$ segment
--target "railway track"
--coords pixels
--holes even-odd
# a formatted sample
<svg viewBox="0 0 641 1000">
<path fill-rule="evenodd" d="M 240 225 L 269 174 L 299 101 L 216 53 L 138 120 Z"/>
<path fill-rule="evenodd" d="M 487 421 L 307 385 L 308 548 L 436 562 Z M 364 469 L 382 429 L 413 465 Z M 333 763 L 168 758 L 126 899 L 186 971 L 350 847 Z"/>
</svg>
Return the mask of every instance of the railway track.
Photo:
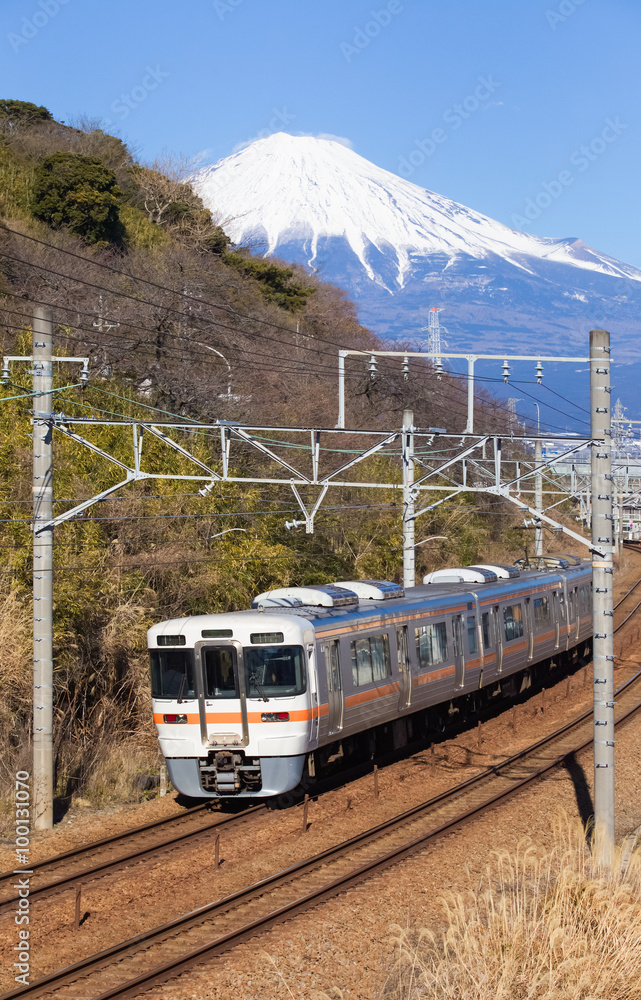
<svg viewBox="0 0 641 1000">
<path fill-rule="evenodd" d="M 627 591 L 627 593 L 614 604 L 614 611 L 618 612 L 619 622 L 614 628 L 614 633 L 618 632 L 637 611 L 641 606 L 641 591 L 637 592 L 637 588 L 641 587 L 641 579 Z"/>
<path fill-rule="evenodd" d="M 450 790 L 367 831 L 224 898 L 46 976 L 23 989 L 5 995 L 4 1000 L 15 997 L 43 997 L 53 994 L 74 1000 L 91 996 L 95 1000 L 111 1000 L 135 995 L 225 951 L 281 921 L 298 914 L 424 848 L 437 838 L 493 807 L 563 763 L 592 742 L 592 715 L 589 711 L 541 741 Z M 641 670 L 617 691 L 617 726 L 641 709 Z"/>
<path fill-rule="evenodd" d="M 213 814 L 209 804 L 205 803 L 180 814 L 162 819 L 82 846 L 32 865 L 30 900 L 42 899 L 80 884 L 85 884 L 110 872 L 125 868 L 165 851 L 180 847 L 188 840 L 192 841 L 220 827 L 241 823 L 266 807 L 259 804 L 231 817 Z M 0 877 L 0 912 L 14 908 L 19 899 L 15 895 L 7 895 L 7 889 L 12 888 L 16 877 L 14 873 L 3 873 Z M 83 867 L 89 857 L 92 864 L 88 867 Z"/>
<path fill-rule="evenodd" d="M 98 1000 L 132 996 L 236 945 L 242 941 L 341 892 L 353 884 L 426 847 L 431 841 L 487 810 L 560 765 L 592 742 L 592 712 L 588 711 L 543 740 L 444 793 L 353 838 L 233 894 L 48 975 L 21 990 L 5 994 L 5 998 L 46 996 L 53 993 L 73 999 L 90 996 Z M 66 875 L 34 889 L 33 895 L 45 895 L 77 881 L 88 879 L 211 831 L 215 826 L 241 821 L 264 806 L 256 806 L 240 815 L 212 821 L 202 805 L 178 818 L 153 823 L 41 863 L 38 867 L 49 874 L 53 865 L 80 858 L 99 849 L 112 850 L 138 836 L 172 825 L 171 820 L 191 821 L 196 814 L 201 827 L 181 832 L 152 846 L 145 845 L 115 859 L 107 857 L 83 872 Z M 641 709 L 641 670 L 617 691 L 617 726 Z M 641 605 L 641 599 L 635 603 L 641 579 L 614 606 L 622 616 L 613 631 L 620 631 Z"/>
</svg>

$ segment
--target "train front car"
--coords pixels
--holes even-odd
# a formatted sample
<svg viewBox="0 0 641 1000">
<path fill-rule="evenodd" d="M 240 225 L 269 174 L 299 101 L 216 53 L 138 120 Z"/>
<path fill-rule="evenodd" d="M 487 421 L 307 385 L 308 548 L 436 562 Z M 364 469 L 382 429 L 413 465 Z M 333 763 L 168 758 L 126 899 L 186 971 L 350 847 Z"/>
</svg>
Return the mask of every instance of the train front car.
<svg viewBox="0 0 641 1000">
<path fill-rule="evenodd" d="M 315 677 L 309 666 L 315 635 L 308 621 L 295 616 L 247 612 L 189 617 L 160 623 L 147 632 L 151 663 L 153 715 L 173 786 L 187 796 L 202 798 L 239 797 L 266 797 L 292 790 L 301 780 L 310 738 Z"/>
</svg>

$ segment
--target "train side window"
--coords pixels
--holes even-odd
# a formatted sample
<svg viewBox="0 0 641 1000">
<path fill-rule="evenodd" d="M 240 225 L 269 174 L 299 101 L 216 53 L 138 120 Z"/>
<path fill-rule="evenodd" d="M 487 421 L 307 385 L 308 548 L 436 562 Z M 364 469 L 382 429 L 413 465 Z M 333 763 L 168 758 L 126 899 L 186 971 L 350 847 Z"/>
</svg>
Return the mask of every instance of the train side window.
<svg viewBox="0 0 641 1000">
<path fill-rule="evenodd" d="M 354 686 L 359 687 L 382 680 L 391 675 L 391 660 L 388 634 L 384 634 L 355 640 L 351 642 L 352 674 Z"/>
<path fill-rule="evenodd" d="M 533 598 L 533 606 L 534 624 L 536 628 L 542 628 L 547 625 L 549 625 L 550 619 L 550 608 L 548 596 Z"/>
<path fill-rule="evenodd" d="M 561 623 L 564 623 L 566 620 L 566 607 L 564 595 L 561 593 L 558 594 L 559 612 L 559 618 Z"/>
<path fill-rule="evenodd" d="M 579 596 L 580 612 L 582 617 L 586 617 L 590 614 L 591 610 L 590 592 L 587 586 L 582 586 L 579 591 Z"/>
<path fill-rule="evenodd" d="M 490 616 L 489 611 L 482 614 L 482 621 L 483 641 L 485 650 L 492 647 Z"/>
<path fill-rule="evenodd" d="M 508 642 L 523 636 L 523 621 L 521 605 L 517 604 L 515 605 L 504 607 L 504 625 L 505 639 Z"/>
<path fill-rule="evenodd" d="M 417 656 L 421 670 L 432 666 L 446 661 L 448 657 L 446 622 L 441 622 L 418 627 L 415 631 Z"/>
<path fill-rule="evenodd" d="M 477 652 L 476 629 L 476 616 L 468 616 L 467 621 L 468 648 L 470 654 L 474 654 Z"/>
</svg>

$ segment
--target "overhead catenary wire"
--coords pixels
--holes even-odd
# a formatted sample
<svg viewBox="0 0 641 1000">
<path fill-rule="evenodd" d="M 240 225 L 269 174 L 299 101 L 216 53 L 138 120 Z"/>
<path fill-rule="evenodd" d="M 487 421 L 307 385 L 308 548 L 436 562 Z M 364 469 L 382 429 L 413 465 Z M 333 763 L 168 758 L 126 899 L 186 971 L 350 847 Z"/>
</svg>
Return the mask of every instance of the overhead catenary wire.
<svg viewBox="0 0 641 1000">
<path fill-rule="evenodd" d="M 72 519 L 77 523 L 84 523 L 102 521 L 136 521 L 202 519 L 211 519 L 232 517 L 245 518 L 261 515 L 290 514 L 300 512 L 300 508 L 293 505 L 276 510 L 219 512 L 211 511 L 204 513 L 181 513 L 145 515 L 120 515 L 91 517 L 81 514 Z M 375 504 L 348 504 L 323 507 L 324 512 L 341 512 L 351 510 L 389 510 L 402 508 L 401 500 Z M 447 504 L 439 504 L 435 511 L 441 511 L 465 513 L 483 513 L 485 507 L 496 506 L 505 506 L 506 498 L 498 498 L 483 504 L 478 503 L 462 506 Z M 13 517 L 15 518 L 0 518 L 0 523 L 9 524 L 32 523 L 30 518 Z M 522 516 L 516 511 L 497 511 L 495 513 L 510 517 Z M 468 488 L 472 493 L 477 491 L 458 484 L 464 492 Z M 391 485 L 388 489 L 396 489 Z M 572 497 L 568 496 L 568 502 Z"/>
<path fill-rule="evenodd" d="M 64 335 L 57 336 L 56 339 L 63 340 L 70 340 L 85 344 L 88 342 L 86 337 L 73 338 L 66 330 Z M 431 388 L 433 394 L 445 399 L 451 406 L 451 400 L 442 392 L 432 385 Z M 243 352 L 238 352 L 243 355 L 243 363 L 245 367 L 253 367 L 258 368 L 263 366 L 258 366 L 255 362 L 248 360 Z M 164 347 L 163 352 L 167 356 L 183 362 L 187 361 L 183 355 L 172 355 Z M 274 371 L 277 370 L 283 374 L 300 374 L 300 369 L 289 370 L 272 368 L 268 370 Z M 548 404 L 541 404 L 552 409 L 571 419 L 575 419 L 571 415 Z M 462 393 L 466 392 L 453 381 L 448 384 L 450 389 L 454 389 Z M 168 333 L 165 335 L 175 339 L 189 342 L 189 338 Z M 496 406 L 508 413 L 507 408 L 497 400 L 493 400 L 492 405 Z M 558 425 L 544 424 L 552 430 L 563 431 Z M 500 383 L 500 379 L 486 377 L 482 380 L 490 382 Z M 206 359 L 206 363 L 213 365 L 219 368 L 213 360 L 205 355 Z M 310 373 L 322 376 L 326 372 L 312 370 Z M 147 404 L 137 401 L 131 400 L 135 405 L 146 406 Z M 334 379 L 335 373 L 332 368 L 327 374 Z M 155 356 L 154 350 L 148 350 L 143 352 Z M 518 381 L 514 383 L 522 386 L 529 383 Z M 525 394 L 534 398 L 527 390 L 521 389 Z M 94 346 L 101 346 L 98 341 L 93 341 Z M 4 324 L 9 327 L 19 330 L 22 328 L 16 327 L 12 327 L 8 324 Z M 234 349 L 225 348 L 230 353 L 234 353 Z M 25 319 L 29 319 L 28 314 L 21 314 Z M 360 378 L 363 376 L 357 375 L 352 375 L 349 377 Z M 307 364 L 304 362 L 295 362 L 301 365 Z M 460 378 L 467 378 L 467 375 L 461 375 Z M 462 406 L 459 412 L 463 413 L 464 410 Z M 82 332 L 81 328 L 75 327 L 74 328 Z M 140 350 L 140 345 L 137 345 L 137 350 Z M 13 310 L 8 310 L 12 312 L 18 312 Z M 147 331 L 154 333 L 156 331 Z M 127 335 L 122 334 L 123 337 Z M 171 411 L 164 411 L 168 413 Z"/>
<path fill-rule="evenodd" d="M 231 315 L 290 333 L 295 333 L 290 327 L 244 313 L 227 304 L 215 303 L 198 296 L 191 295 L 184 290 L 170 288 L 126 271 L 123 271 L 105 263 L 60 247 L 19 231 L 12 229 L 4 223 L 0 223 L 0 228 L 20 238 L 30 240 L 56 252 L 62 253 L 80 260 L 93 266 L 99 267 L 118 275 L 150 286 L 193 302 L 199 305 L 204 305 L 224 311 Z M 340 346 L 335 342 L 322 338 L 315 334 L 308 334 L 297 329 L 296 334 L 315 341 L 325 343 L 340 350 Z M 570 404 L 589 414 L 589 410 L 569 400 Z M 469 374 L 454 372 L 455 377 L 467 379 Z M 561 398 L 559 394 L 544 384 L 544 388 Z M 102 291 L 122 294 L 112 289 L 102 288 Z M 487 380 L 480 376 L 476 376 L 476 380 Z M 362 352 L 365 356 L 369 352 L 364 348 Z M 84 280 L 66 276 L 72 280 Z M 500 382 L 500 379 L 491 379 L 491 381 Z M 34 266 L 32 262 L 22 262 Z M 418 359 L 409 359 L 410 363 Z M 283 340 L 279 343 L 287 344 Z M 403 355 L 401 350 L 398 355 Z"/>
<path fill-rule="evenodd" d="M 102 268 L 125 278 L 139 282 L 198 304 L 221 310 L 236 317 L 259 323 L 286 332 L 291 333 L 328 344 L 334 347 L 340 347 L 336 343 L 319 337 L 315 334 L 309 334 L 299 330 L 295 331 L 290 328 L 272 321 L 248 315 L 225 303 L 215 303 L 197 296 L 191 295 L 184 290 L 170 288 L 128 272 L 122 271 L 107 264 L 74 252 L 12 229 L 4 223 L 0 223 L 0 228 L 13 235 L 39 244 L 57 252 L 73 257 L 91 265 Z M 118 294 L 112 290 L 103 288 L 102 290 Z"/>
<path fill-rule="evenodd" d="M 143 304 L 158 305 L 155 303 L 151 303 L 147 300 L 142 300 L 136 297 L 111 289 L 96 285 L 83 279 L 75 278 L 71 276 L 62 274 L 44 266 L 28 261 L 24 261 L 20 258 L 16 258 L 28 266 L 34 266 L 53 274 L 66 278 L 69 280 L 74 280 L 91 287 L 97 288 L 109 294 L 123 295 L 128 298 L 131 298 L 138 303 L 142 302 Z M 315 340 L 327 343 L 338 350 L 338 345 L 334 342 L 325 340 L 314 335 L 304 335 Z M 156 287 L 172 294 L 184 294 L 167 288 L 156 283 L 150 283 Z M 468 375 L 463 373 L 449 372 L 447 374 L 454 378 L 467 379 Z M 478 376 L 476 381 L 483 381 L 500 383 L 500 379 L 489 378 Z M 162 307 L 170 311 L 177 313 L 184 322 L 184 314 L 178 310 L 172 309 L 172 307 L 166 305 Z M 209 320 L 204 317 L 197 317 L 192 316 L 191 318 L 195 319 L 215 325 L 217 325 L 217 321 L 213 321 Z M 574 419 L 571 415 L 564 411 L 561 411 L 551 406 L 550 408 L 562 414 L 570 419 Z M 61 252 L 68 252 L 49 244 L 44 243 L 44 241 L 36 241 L 40 242 L 54 250 L 61 250 Z M 192 296 L 187 296 L 188 298 L 192 298 L 197 302 L 203 304 L 207 304 L 206 300 L 199 299 Z M 180 337 L 167 331 L 164 335 L 172 337 L 178 337 L 178 339 L 190 339 Z M 247 317 L 246 314 L 242 314 L 238 313 L 237 315 L 246 319 L 256 319 L 256 321 L 261 321 L 254 317 Z M 271 339 L 288 347 L 292 346 L 283 341 L 279 341 L 274 338 L 265 338 L 267 339 Z M 292 333 L 295 332 L 286 327 L 279 326 L 279 329 L 285 330 Z M 135 277 L 123 272 L 115 271 L 118 273 L 128 277 Z M 402 360 L 402 352 L 399 352 L 399 359 L 398 363 L 400 364 Z M 357 350 L 365 356 L 367 354 L 367 350 L 360 351 L 360 349 Z M 96 264 L 100 267 L 99 262 L 90 261 L 88 262 Z M 235 349 L 227 347 L 227 351 L 232 351 Z M 149 332 L 155 334 L 157 331 L 146 330 Z M 78 256 L 83 260 L 87 259 L 78 255 L 72 255 L 74 256 Z M 310 348 L 302 347 L 303 350 L 311 350 Z M 503 404 L 500 409 L 507 409 Z M 526 384 L 524 383 L 520 383 L 514 382 L 514 384 Z M 73 310 L 69 307 L 70 311 L 74 311 L 77 312 L 77 310 Z M 146 282 L 148 279 L 140 279 Z M 544 403 L 541 405 L 550 406 Z M 416 361 L 416 359 L 411 359 L 412 361 Z M 87 314 L 92 316 L 95 314 Z M 22 235 L 17 233 L 16 235 Z M 332 372 L 332 378 L 334 373 Z"/>
</svg>

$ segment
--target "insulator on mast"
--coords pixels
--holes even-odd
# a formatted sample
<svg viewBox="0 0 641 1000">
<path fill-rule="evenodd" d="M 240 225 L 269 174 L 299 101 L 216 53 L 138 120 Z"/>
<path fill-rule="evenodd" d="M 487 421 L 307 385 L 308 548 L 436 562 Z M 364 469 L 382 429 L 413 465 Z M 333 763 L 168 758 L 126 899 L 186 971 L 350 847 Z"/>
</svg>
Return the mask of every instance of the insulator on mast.
<svg viewBox="0 0 641 1000">
<path fill-rule="evenodd" d="M 409 361 L 407 357 L 405 357 L 403 363 L 402 369 L 403 379 L 408 382 L 409 379 Z"/>
<path fill-rule="evenodd" d="M 374 379 L 377 373 L 377 363 L 373 354 L 370 358 L 368 369 L 370 379 Z"/>
<path fill-rule="evenodd" d="M 543 373 L 543 367 L 541 361 L 537 361 L 535 372 L 536 372 L 537 383 L 540 385 L 542 383 Z"/>
<path fill-rule="evenodd" d="M 504 378 L 504 382 L 507 383 L 509 379 L 510 375 L 510 368 L 507 359 L 503 361 L 502 369 L 502 373 Z"/>
</svg>

